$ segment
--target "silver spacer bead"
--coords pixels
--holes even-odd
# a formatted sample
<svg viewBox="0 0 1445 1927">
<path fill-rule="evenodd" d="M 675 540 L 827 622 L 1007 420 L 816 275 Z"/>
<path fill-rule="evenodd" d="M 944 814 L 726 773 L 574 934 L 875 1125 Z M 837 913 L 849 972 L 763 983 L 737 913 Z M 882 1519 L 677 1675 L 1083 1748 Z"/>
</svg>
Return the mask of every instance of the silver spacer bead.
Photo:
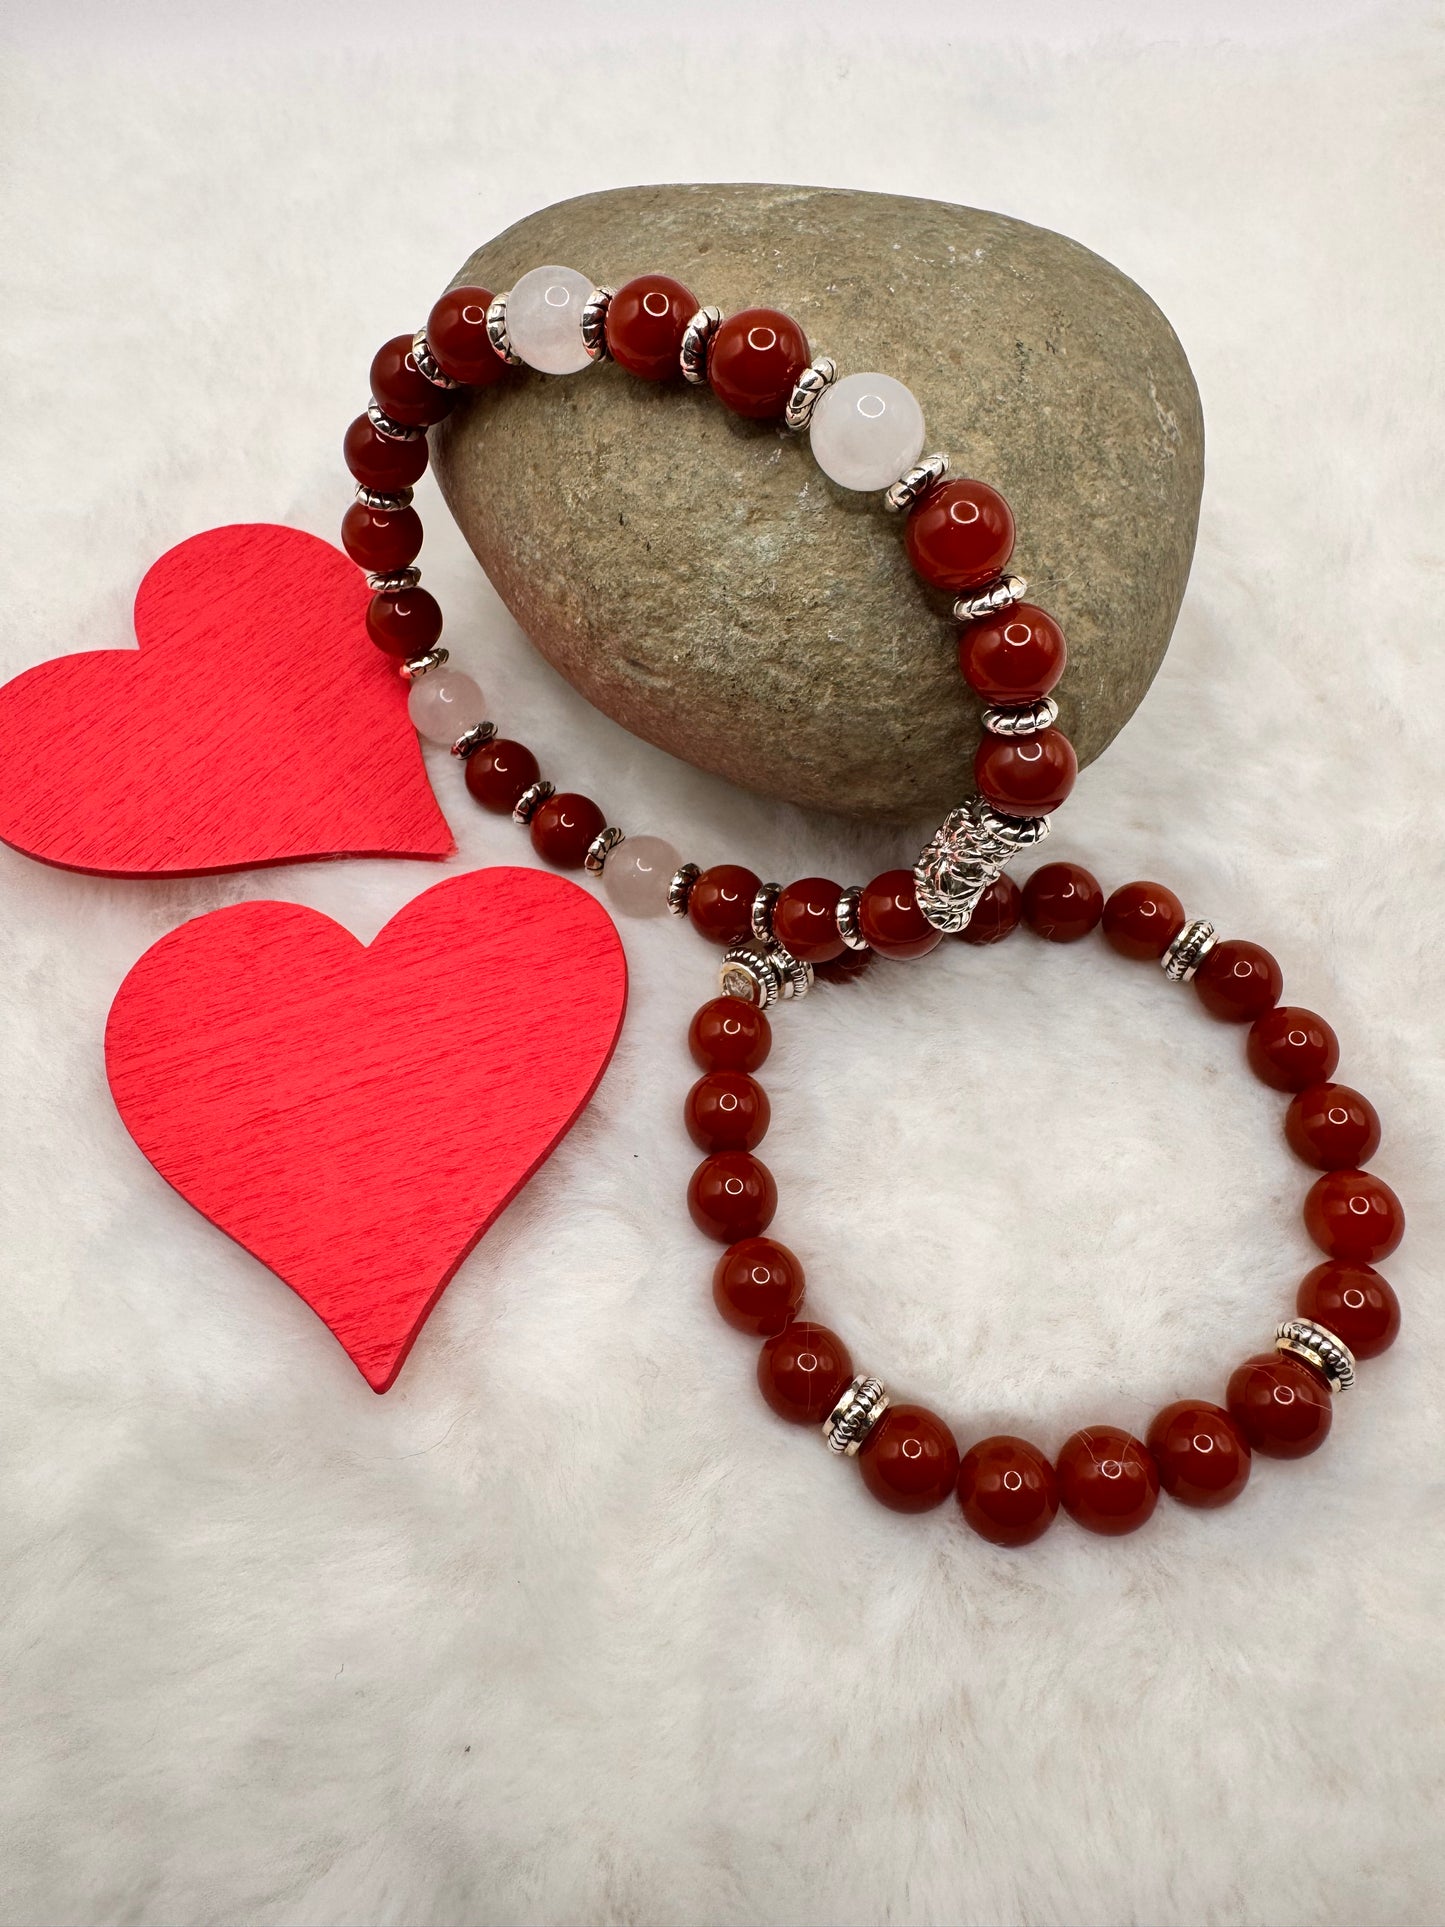
<svg viewBox="0 0 1445 1927">
<path fill-rule="evenodd" d="M 750 918 L 753 934 L 759 942 L 770 945 L 773 941 L 772 919 L 774 907 L 782 887 L 776 883 L 763 883 L 756 894 L 751 907 Z"/>
<path fill-rule="evenodd" d="M 1197 919 L 1186 924 L 1165 950 L 1161 959 L 1161 966 L 1172 982 L 1191 982 L 1200 965 L 1218 940 L 1214 926 L 1207 919 Z"/>
<path fill-rule="evenodd" d="M 416 680 L 432 669 L 443 666 L 449 659 L 449 652 L 445 646 L 439 645 L 427 653 L 405 661 L 401 664 L 400 673 L 403 680 L 409 683 Z"/>
<path fill-rule="evenodd" d="M 607 826 L 590 843 L 584 859 L 584 867 L 591 874 L 601 876 L 608 854 L 624 840 L 624 831 L 614 826 Z"/>
<path fill-rule="evenodd" d="M 485 323 L 489 342 L 495 353 L 510 366 L 522 366 L 522 359 L 512 348 L 506 322 L 507 294 L 501 294 L 494 299 L 488 309 Z"/>
<path fill-rule="evenodd" d="M 671 914 L 678 917 L 686 915 L 692 888 L 701 874 L 700 867 L 692 863 L 685 863 L 675 872 L 669 884 L 667 894 L 667 905 Z"/>
<path fill-rule="evenodd" d="M 695 313 L 686 325 L 681 342 L 679 360 L 681 371 L 687 381 L 694 385 L 704 385 L 707 378 L 707 351 L 709 342 L 721 324 L 721 311 L 716 307 L 704 306 Z"/>
<path fill-rule="evenodd" d="M 892 1402 L 881 1381 L 865 1373 L 855 1376 L 821 1426 L 829 1451 L 854 1458 Z"/>
<path fill-rule="evenodd" d="M 431 385 L 444 390 L 454 390 L 463 384 L 444 374 L 430 351 L 425 326 L 417 331 L 412 341 L 412 358 L 418 370 Z"/>
<path fill-rule="evenodd" d="M 1276 1350 L 1296 1354 L 1314 1366 L 1325 1376 L 1333 1392 L 1337 1393 L 1352 1386 L 1356 1377 L 1354 1353 L 1328 1328 L 1311 1319 L 1293 1318 L 1279 1324 L 1276 1333 Z"/>
<path fill-rule="evenodd" d="M 357 503 L 371 510 L 395 512 L 409 506 L 413 499 L 413 489 L 409 487 L 390 492 L 374 489 L 358 483 L 355 493 Z"/>
<path fill-rule="evenodd" d="M 996 614 L 1024 598 L 1028 587 L 1027 579 L 1015 574 L 1008 574 L 987 588 L 957 599 L 953 605 L 953 616 L 961 622 L 975 621 Z"/>
<path fill-rule="evenodd" d="M 367 411 L 368 418 L 378 433 L 387 439 L 403 442 L 410 442 L 423 438 L 426 432 L 423 427 L 401 424 L 388 416 L 374 399 L 369 404 Z"/>
<path fill-rule="evenodd" d="M 764 946 L 738 945 L 726 953 L 719 975 L 720 993 L 763 1008 L 807 995 L 813 984 L 813 968 L 777 944 Z"/>
<path fill-rule="evenodd" d="M 945 452 L 937 452 L 924 458 L 884 492 L 884 504 L 890 511 L 899 512 L 907 510 L 940 481 L 948 471 L 949 457 Z"/>
<path fill-rule="evenodd" d="M 793 432 L 802 432 L 808 428 L 816 404 L 826 390 L 837 378 L 837 365 L 831 357 L 819 356 L 802 373 L 792 391 L 784 412 L 784 425 Z"/>
<path fill-rule="evenodd" d="M 1006 738 L 1016 738 L 1033 734 L 1053 726 L 1058 717 L 1058 704 L 1052 697 L 1044 697 L 1036 702 L 1016 705 L 988 705 L 982 713 L 983 726 L 989 733 Z"/>
<path fill-rule="evenodd" d="M 496 725 L 488 720 L 483 720 L 459 736 L 451 746 L 451 754 L 463 760 L 468 759 L 496 735 Z"/>
<path fill-rule="evenodd" d="M 384 573 L 368 573 L 366 578 L 368 587 L 374 594 L 399 593 L 416 587 L 421 579 L 421 570 L 413 564 L 401 569 Z"/>
<path fill-rule="evenodd" d="M 861 886 L 852 886 L 845 890 L 840 898 L 835 915 L 835 920 L 839 935 L 849 949 L 860 952 L 868 950 L 870 946 L 862 935 L 859 926 L 859 905 L 861 897 Z"/>
<path fill-rule="evenodd" d="M 554 785 L 545 779 L 540 779 L 530 786 L 518 800 L 512 811 L 513 821 L 523 825 L 528 824 L 536 811 L 554 792 Z"/>
<path fill-rule="evenodd" d="M 1051 820 L 1048 816 L 1030 817 L 1017 817 L 996 810 L 979 798 L 976 817 L 980 830 L 1003 847 L 1005 862 L 1022 849 L 1031 848 L 1045 840 L 1051 832 Z"/>
<path fill-rule="evenodd" d="M 599 286 L 594 290 L 583 307 L 580 326 L 583 345 L 590 359 L 596 362 L 608 358 L 605 328 L 607 312 L 616 290 Z"/>
</svg>

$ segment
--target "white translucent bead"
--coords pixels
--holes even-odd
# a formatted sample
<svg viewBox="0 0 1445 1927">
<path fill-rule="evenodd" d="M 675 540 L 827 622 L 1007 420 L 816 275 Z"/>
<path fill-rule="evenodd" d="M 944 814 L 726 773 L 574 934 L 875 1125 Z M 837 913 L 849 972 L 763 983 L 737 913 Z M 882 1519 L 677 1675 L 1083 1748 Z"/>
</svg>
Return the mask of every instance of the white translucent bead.
<svg viewBox="0 0 1445 1927">
<path fill-rule="evenodd" d="M 577 372 L 592 364 L 582 340 L 581 326 L 583 309 L 595 285 L 578 271 L 562 266 L 541 266 L 520 277 L 506 298 L 506 327 L 513 351 L 529 366 L 546 374 L 563 375 Z"/>
<path fill-rule="evenodd" d="M 609 853 L 603 873 L 604 890 L 610 902 L 622 914 L 634 917 L 654 916 L 667 911 L 668 887 L 681 862 L 677 852 L 665 839 L 645 834 L 627 838 Z"/>
<path fill-rule="evenodd" d="M 885 374 L 867 373 L 842 377 L 826 389 L 815 404 L 810 425 L 810 448 L 820 468 L 839 485 L 852 490 L 867 491 L 888 488 L 916 463 L 924 445 L 925 427 L 921 406 L 906 385 Z"/>
<path fill-rule="evenodd" d="M 418 733 L 430 742 L 447 746 L 486 718 L 483 691 L 473 678 L 463 673 L 434 668 L 421 675 L 411 684 L 408 697 L 409 716 Z"/>
</svg>

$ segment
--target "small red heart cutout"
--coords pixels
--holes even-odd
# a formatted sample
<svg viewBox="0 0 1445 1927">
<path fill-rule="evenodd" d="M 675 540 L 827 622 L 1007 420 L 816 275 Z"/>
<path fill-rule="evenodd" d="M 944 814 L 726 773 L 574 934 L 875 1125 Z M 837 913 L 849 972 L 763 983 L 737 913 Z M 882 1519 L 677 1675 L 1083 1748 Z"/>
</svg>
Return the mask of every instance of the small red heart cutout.
<svg viewBox="0 0 1445 1927">
<path fill-rule="evenodd" d="M 262 523 L 210 529 L 170 549 L 145 575 L 135 601 L 138 648 L 94 651 L 41 662 L 0 689 L 0 839 L 25 854 L 65 868 L 116 876 L 192 875 L 305 859 L 353 855 L 445 857 L 455 846 L 432 794 L 396 668 L 369 642 L 364 619 L 369 593 L 362 572 L 330 544 L 301 531 Z"/>
<path fill-rule="evenodd" d="M 250 901 L 197 917 L 157 941 L 126 975 L 111 1008 L 104 1042 L 109 1083 L 123 1123 L 156 1170 L 195 1208 L 274 1271 L 323 1319 L 375 1391 L 389 1389 L 440 1292 L 478 1239 L 565 1135 L 596 1089 L 616 1043 L 626 1000 L 626 965 L 620 940 L 606 909 L 571 881 L 543 872 L 503 866 L 456 876 L 434 885 L 399 912 L 368 946 L 309 907 Z"/>
</svg>

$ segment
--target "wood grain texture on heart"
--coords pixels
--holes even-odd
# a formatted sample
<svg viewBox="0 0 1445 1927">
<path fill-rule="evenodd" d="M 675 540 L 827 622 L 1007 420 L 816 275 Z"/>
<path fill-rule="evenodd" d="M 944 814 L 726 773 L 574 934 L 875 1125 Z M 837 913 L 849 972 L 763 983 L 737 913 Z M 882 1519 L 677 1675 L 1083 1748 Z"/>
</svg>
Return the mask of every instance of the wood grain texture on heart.
<svg viewBox="0 0 1445 1927">
<path fill-rule="evenodd" d="M 370 643 L 364 623 L 369 594 L 363 574 L 336 548 L 305 532 L 265 523 L 206 530 L 165 553 L 147 572 L 137 592 L 134 621 L 139 647 L 67 655 L 36 665 L 0 689 L 0 839 L 23 853 L 61 867 L 114 876 L 194 875 L 290 861 L 353 855 L 445 857 L 455 846 L 432 793 L 395 666 Z"/>
<path fill-rule="evenodd" d="M 614 1049 L 626 1001 L 626 966 L 617 930 L 599 902 L 571 881 L 543 872 L 501 866 L 448 878 L 409 903 L 366 947 L 336 922 L 304 906 L 265 901 L 237 904 L 194 919 L 156 942 L 128 973 L 112 1005 L 104 1043 L 110 1088 L 127 1129 L 158 1172 L 201 1213 L 267 1265 L 319 1314 L 378 1393 L 389 1388 L 435 1301 L 467 1253 L 570 1128 L 594 1092 Z"/>
</svg>

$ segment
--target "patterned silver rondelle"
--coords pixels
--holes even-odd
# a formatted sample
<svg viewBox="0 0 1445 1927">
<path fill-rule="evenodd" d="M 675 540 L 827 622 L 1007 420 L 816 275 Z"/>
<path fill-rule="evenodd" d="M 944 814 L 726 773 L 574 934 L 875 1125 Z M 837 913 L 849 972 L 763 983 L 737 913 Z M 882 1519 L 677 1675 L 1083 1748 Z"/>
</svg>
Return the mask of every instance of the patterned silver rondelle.
<svg viewBox="0 0 1445 1927">
<path fill-rule="evenodd" d="M 387 439 L 403 442 L 411 442 L 424 437 L 426 431 L 422 427 L 402 424 L 389 417 L 373 399 L 368 406 L 367 415 L 377 433 Z"/>
<path fill-rule="evenodd" d="M 849 949 L 860 952 L 870 948 L 859 927 L 859 905 L 861 897 L 861 886 L 852 886 L 845 890 L 840 898 L 835 915 L 835 920 L 839 935 Z"/>
<path fill-rule="evenodd" d="M 608 358 L 605 327 L 607 312 L 616 290 L 600 286 L 595 288 L 583 307 L 580 326 L 584 349 L 592 362 Z"/>
<path fill-rule="evenodd" d="M 528 824 L 539 806 L 554 793 L 554 785 L 545 779 L 540 779 L 528 788 L 517 801 L 512 811 L 513 821 L 523 825 Z"/>
<path fill-rule="evenodd" d="M 775 882 L 761 884 L 751 905 L 750 916 L 751 928 L 756 939 L 765 944 L 774 942 L 772 926 L 773 911 L 778 897 L 781 893 L 781 886 Z"/>
<path fill-rule="evenodd" d="M 1202 962 L 1218 940 L 1214 926 L 1207 919 L 1197 919 L 1187 924 L 1171 942 L 1161 957 L 1161 965 L 1167 977 L 1176 982 L 1190 982 Z"/>
<path fill-rule="evenodd" d="M 1058 716 L 1058 704 L 1052 697 L 1044 697 L 1036 702 L 1016 705 L 988 705 L 982 712 L 983 727 L 992 734 L 1006 738 L 1016 738 L 1033 734 L 1053 726 Z"/>
<path fill-rule="evenodd" d="M 802 373 L 792 391 L 784 412 L 784 425 L 793 432 L 802 432 L 808 428 L 814 408 L 824 392 L 837 378 L 836 364 L 831 357 L 819 356 Z"/>
<path fill-rule="evenodd" d="M 693 385 L 704 385 L 707 378 L 707 351 L 709 342 L 721 324 L 721 311 L 716 307 L 704 306 L 693 315 L 685 327 L 680 346 L 679 363 L 684 378 Z"/>
<path fill-rule="evenodd" d="M 953 616 L 961 622 L 978 620 L 993 615 L 1023 599 L 1028 587 L 1027 579 L 1015 574 L 1008 574 L 987 588 L 959 598 L 953 603 Z"/>
<path fill-rule="evenodd" d="M 949 455 L 940 451 L 925 457 L 888 488 L 883 495 L 886 508 L 894 512 L 905 512 L 944 477 L 949 467 Z"/>
<path fill-rule="evenodd" d="M 488 309 L 485 324 L 489 342 L 495 353 L 510 366 L 522 366 L 522 359 L 512 348 L 506 322 L 507 294 L 501 294 L 494 298 Z"/>
<path fill-rule="evenodd" d="M 384 573 L 378 572 L 368 573 L 366 579 L 368 587 L 375 594 L 399 593 L 417 586 L 421 579 L 421 570 L 413 564 L 401 569 Z"/>
<path fill-rule="evenodd" d="M 838 1455 L 855 1456 L 889 1406 L 890 1399 L 881 1381 L 867 1374 L 857 1374 L 821 1426 L 829 1450 Z"/>
<path fill-rule="evenodd" d="M 996 811 L 976 796 L 949 814 L 915 863 L 914 876 L 918 905 L 930 925 L 948 934 L 965 929 L 983 893 L 996 881 L 1018 850 L 1041 841 L 1049 831 L 1048 818 L 1013 818 Z"/>
<path fill-rule="evenodd" d="M 444 646 L 439 645 L 430 651 L 402 663 L 399 672 L 403 680 L 410 683 L 434 668 L 443 666 L 449 659 L 449 650 Z"/>
<path fill-rule="evenodd" d="M 777 1002 L 796 999 L 807 995 L 814 982 L 813 968 L 777 944 L 759 945 L 744 944 L 733 947 L 726 954 L 718 976 L 721 993 L 766 1009 Z"/>
<path fill-rule="evenodd" d="M 680 918 L 687 914 L 688 904 L 692 889 L 701 873 L 699 866 L 693 863 L 684 863 L 674 874 L 669 883 L 667 894 L 667 906 L 671 914 Z"/>
<path fill-rule="evenodd" d="M 413 490 L 409 487 L 390 492 L 370 488 L 359 483 L 355 492 L 355 499 L 361 505 L 372 510 L 396 512 L 410 505 L 413 499 Z"/>
<path fill-rule="evenodd" d="M 1351 1387 L 1355 1379 L 1355 1361 L 1353 1353 L 1330 1329 L 1314 1320 L 1296 1317 L 1279 1323 L 1276 1332 L 1276 1349 L 1303 1357 L 1325 1375 L 1334 1393 Z"/>
<path fill-rule="evenodd" d="M 624 832 L 615 826 L 607 826 L 590 843 L 584 858 L 584 867 L 591 874 L 601 876 L 608 854 L 624 840 Z"/>
<path fill-rule="evenodd" d="M 459 736 L 451 746 L 451 754 L 463 760 L 468 759 L 487 742 L 496 736 L 496 725 L 488 720 L 483 720 Z"/>
<path fill-rule="evenodd" d="M 417 331 L 412 341 L 412 358 L 418 370 L 430 384 L 444 390 L 453 390 L 462 385 L 444 373 L 429 350 L 425 326 Z"/>
</svg>

